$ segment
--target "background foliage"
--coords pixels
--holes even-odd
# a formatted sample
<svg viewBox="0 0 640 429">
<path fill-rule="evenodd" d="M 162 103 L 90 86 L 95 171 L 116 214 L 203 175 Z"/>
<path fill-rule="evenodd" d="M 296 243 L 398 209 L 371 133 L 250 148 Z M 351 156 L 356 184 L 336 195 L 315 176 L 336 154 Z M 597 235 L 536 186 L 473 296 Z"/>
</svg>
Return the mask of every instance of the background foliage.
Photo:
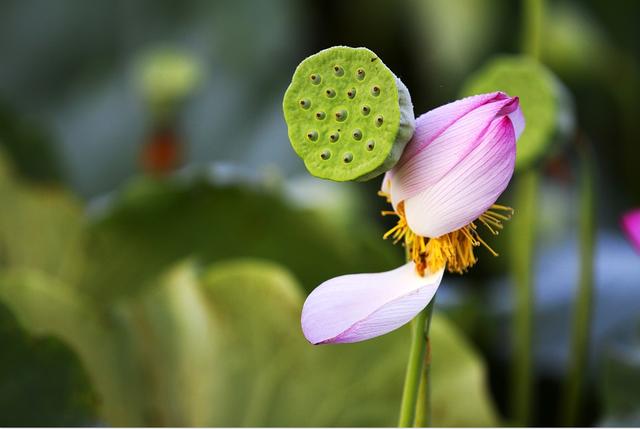
<svg viewBox="0 0 640 429">
<path fill-rule="evenodd" d="M 521 55 L 521 3 L 496 0 L 310 1 L 126 1 L 100 2 L 28 0 L 3 2 L 0 10 L 0 246 L 0 425 L 248 425 L 381 426 L 395 424 L 407 349 L 406 330 L 363 344 L 314 348 L 305 342 L 299 330 L 299 313 L 305 294 L 325 279 L 344 273 L 382 271 L 398 265 L 403 251 L 380 239 L 389 220 L 376 216 L 386 205 L 376 194 L 379 182 L 341 185 L 310 179 L 288 143 L 280 103 L 294 68 L 302 58 L 330 45 L 368 46 L 408 85 L 418 114 L 465 94 L 500 88 L 521 96 L 528 125 L 518 171 L 534 166 L 541 171 L 536 217 L 534 379 L 537 392 L 534 424 L 555 424 L 559 390 L 567 367 L 569 322 L 579 270 L 576 233 L 579 216 L 577 136 L 593 148 L 598 206 L 593 325 L 582 424 L 638 424 L 638 366 L 632 358 L 638 354 L 639 257 L 617 228 L 620 212 L 640 204 L 640 147 L 637 143 L 640 36 L 640 2 L 547 0 L 541 46 L 542 72 Z M 510 346 L 513 307 L 509 244 L 520 232 L 510 226 L 493 245 L 502 255 L 496 260 L 481 252 L 479 265 L 465 278 L 449 276 L 440 291 L 433 325 L 434 425 L 508 425 Z M 507 190 L 505 202 L 516 200 L 514 189 Z"/>
</svg>

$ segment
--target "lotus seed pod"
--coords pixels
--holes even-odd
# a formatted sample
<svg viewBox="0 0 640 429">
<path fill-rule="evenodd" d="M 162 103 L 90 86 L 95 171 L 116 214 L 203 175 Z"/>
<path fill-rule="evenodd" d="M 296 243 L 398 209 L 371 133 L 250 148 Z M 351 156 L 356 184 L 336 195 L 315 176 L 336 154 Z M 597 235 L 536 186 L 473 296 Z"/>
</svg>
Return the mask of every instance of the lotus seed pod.
<svg viewBox="0 0 640 429">
<path fill-rule="evenodd" d="M 369 180 L 391 169 L 396 163 L 414 132 L 414 114 L 409 92 L 402 82 L 390 71 L 374 53 L 365 48 L 341 47 L 329 48 L 307 58 L 298 66 L 284 97 L 283 108 L 290 141 L 295 151 L 303 160 L 308 171 L 316 177 L 338 181 Z"/>
<path fill-rule="evenodd" d="M 516 170 L 523 170 L 535 165 L 551 154 L 572 135 L 574 127 L 573 104 L 568 91 L 554 74 L 539 63 L 525 56 L 503 56 L 492 61 L 469 80 L 463 91 L 463 95 L 471 95 L 496 91 L 502 91 L 520 98 L 520 105 L 527 125 L 517 143 Z"/>
<path fill-rule="evenodd" d="M 153 115 L 158 119 L 165 119 L 175 114 L 181 103 L 195 90 L 201 79 L 201 73 L 200 64 L 192 57 L 185 52 L 162 49 L 147 54 L 143 59 L 137 71 L 138 85 Z"/>
</svg>

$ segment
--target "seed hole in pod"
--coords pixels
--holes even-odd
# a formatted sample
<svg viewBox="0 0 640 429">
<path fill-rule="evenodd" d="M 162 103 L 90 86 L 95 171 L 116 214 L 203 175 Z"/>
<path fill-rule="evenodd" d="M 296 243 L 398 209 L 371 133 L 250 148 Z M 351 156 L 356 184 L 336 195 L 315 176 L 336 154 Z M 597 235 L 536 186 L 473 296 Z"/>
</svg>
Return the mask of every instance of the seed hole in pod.
<svg viewBox="0 0 640 429">
<path fill-rule="evenodd" d="M 375 123 L 377 127 L 379 127 L 383 124 L 384 120 L 382 115 L 378 115 L 375 120 Z"/>
<path fill-rule="evenodd" d="M 356 90 L 354 87 L 347 92 L 347 95 L 349 99 L 353 99 L 356 95 Z"/>
<path fill-rule="evenodd" d="M 375 141 L 373 140 L 369 140 L 366 144 L 366 148 L 368 151 L 372 151 L 374 149 L 375 145 Z"/>
<path fill-rule="evenodd" d="M 335 142 L 339 140 L 340 136 L 339 132 L 334 132 L 330 134 L 329 139 L 331 142 Z"/>
<path fill-rule="evenodd" d="M 307 138 L 312 141 L 316 141 L 318 137 L 318 132 L 314 130 L 307 132 Z"/>
<path fill-rule="evenodd" d="M 357 140 L 361 140 L 362 138 L 362 131 L 359 129 L 355 129 L 352 134 L 354 139 Z"/>
<path fill-rule="evenodd" d="M 323 111 L 317 111 L 315 115 L 316 119 L 321 120 L 323 120 L 326 116 L 325 112 Z"/>
<path fill-rule="evenodd" d="M 344 70 L 341 66 L 337 65 L 334 65 L 333 69 L 336 76 L 343 76 L 344 74 Z"/>
<path fill-rule="evenodd" d="M 331 152 L 328 150 L 324 150 L 320 155 L 321 159 L 326 160 L 328 160 L 331 156 Z"/>
<path fill-rule="evenodd" d="M 370 113 L 371 110 L 369 106 L 365 105 L 364 104 L 361 109 L 362 114 L 366 116 Z"/>
<path fill-rule="evenodd" d="M 315 73 L 309 76 L 310 79 L 313 84 L 316 85 L 320 84 L 321 80 L 321 78 L 319 74 L 315 74 Z"/>
<path fill-rule="evenodd" d="M 377 96 L 379 96 L 381 91 L 380 87 L 376 85 L 372 87 L 371 91 L 372 95 Z"/>
<path fill-rule="evenodd" d="M 330 88 L 327 88 L 325 91 L 325 93 L 328 98 L 332 98 L 335 97 L 336 93 L 334 89 Z"/>
<path fill-rule="evenodd" d="M 300 100 L 299 103 L 301 107 L 301 108 L 305 109 L 305 110 L 310 108 L 311 107 L 311 103 L 310 100 L 305 98 Z"/>
<path fill-rule="evenodd" d="M 335 117 L 337 121 L 341 122 L 345 120 L 346 120 L 347 116 L 348 115 L 346 110 L 340 110 L 335 112 Z"/>
<path fill-rule="evenodd" d="M 363 80 L 365 76 L 365 70 L 361 68 L 358 68 L 356 72 L 356 78 L 359 80 Z"/>
<path fill-rule="evenodd" d="M 346 163 L 350 163 L 353 159 L 353 154 L 349 152 L 348 152 L 343 155 L 343 162 Z"/>
</svg>

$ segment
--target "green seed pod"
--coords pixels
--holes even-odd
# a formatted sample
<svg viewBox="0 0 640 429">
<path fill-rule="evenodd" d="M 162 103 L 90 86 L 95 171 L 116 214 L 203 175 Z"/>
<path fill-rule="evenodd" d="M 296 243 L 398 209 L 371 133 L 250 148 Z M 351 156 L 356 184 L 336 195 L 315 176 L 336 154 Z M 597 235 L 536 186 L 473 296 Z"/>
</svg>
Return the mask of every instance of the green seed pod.
<svg viewBox="0 0 640 429">
<path fill-rule="evenodd" d="M 515 168 L 519 171 L 534 166 L 548 157 L 570 138 L 574 129 L 573 104 L 569 93 L 558 79 L 546 68 L 534 60 L 525 56 L 502 56 L 491 61 L 467 82 L 463 90 L 464 96 L 502 90 L 511 96 L 518 96 L 526 124 L 524 131 L 517 143 L 516 160 Z"/>
<path fill-rule="evenodd" d="M 390 71 L 374 53 L 365 48 L 340 47 L 329 48 L 307 58 L 297 67 L 291 83 L 284 96 L 283 107 L 289 138 L 295 151 L 303 160 L 309 172 L 314 176 L 335 181 L 369 180 L 391 169 L 396 163 L 414 132 L 414 114 L 409 92 L 402 82 Z"/>
</svg>

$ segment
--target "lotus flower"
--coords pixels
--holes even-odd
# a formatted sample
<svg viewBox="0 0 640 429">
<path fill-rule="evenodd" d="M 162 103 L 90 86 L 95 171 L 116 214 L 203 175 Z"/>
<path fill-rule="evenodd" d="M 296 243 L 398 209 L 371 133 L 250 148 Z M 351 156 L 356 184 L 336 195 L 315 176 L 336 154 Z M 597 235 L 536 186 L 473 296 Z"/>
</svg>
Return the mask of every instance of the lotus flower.
<svg viewBox="0 0 640 429">
<path fill-rule="evenodd" d="M 631 241 L 638 251 L 640 252 L 640 209 L 636 209 L 625 214 L 622 218 L 621 222 L 624 230 Z"/>
<path fill-rule="evenodd" d="M 415 133 L 397 164 L 384 176 L 381 192 L 393 206 L 393 210 L 382 213 L 398 216 L 398 224 L 384 235 L 404 244 L 411 259 L 407 264 L 388 272 L 339 276 L 324 282 L 309 295 L 302 310 L 302 329 L 307 340 L 314 344 L 357 342 L 385 334 L 409 322 L 428 304 L 435 294 L 445 270 L 462 274 L 477 261 L 473 248 L 482 245 L 495 255 L 479 234 L 479 226 L 484 226 L 492 235 L 502 230 L 502 221 L 509 219 L 512 209 L 494 204 L 507 186 L 513 174 L 517 140 L 525 126 L 518 99 L 498 92 L 470 97 L 439 107 L 417 118 Z"/>
</svg>

